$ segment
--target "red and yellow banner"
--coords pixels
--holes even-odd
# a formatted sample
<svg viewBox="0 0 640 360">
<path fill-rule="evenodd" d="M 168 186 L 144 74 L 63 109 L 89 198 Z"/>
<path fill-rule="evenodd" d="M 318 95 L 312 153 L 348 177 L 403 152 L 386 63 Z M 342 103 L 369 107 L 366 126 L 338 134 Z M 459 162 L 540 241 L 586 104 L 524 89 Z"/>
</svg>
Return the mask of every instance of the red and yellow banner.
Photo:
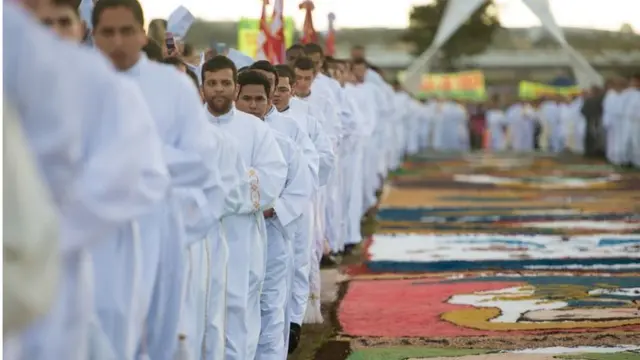
<svg viewBox="0 0 640 360">
<path fill-rule="evenodd" d="M 466 72 L 446 73 L 434 73 L 422 75 L 418 97 L 440 97 L 465 100 L 478 101 L 486 99 L 486 90 L 484 74 L 480 71 L 464 71 Z M 399 76 L 401 78 L 405 75 L 401 73 Z"/>
</svg>

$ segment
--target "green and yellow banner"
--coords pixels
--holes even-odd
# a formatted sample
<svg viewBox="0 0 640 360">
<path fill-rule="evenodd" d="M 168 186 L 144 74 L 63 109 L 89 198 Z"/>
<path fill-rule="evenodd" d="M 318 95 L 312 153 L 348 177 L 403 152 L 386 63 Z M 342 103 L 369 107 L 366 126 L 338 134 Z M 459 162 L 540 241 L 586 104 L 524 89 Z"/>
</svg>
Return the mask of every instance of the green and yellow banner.
<svg viewBox="0 0 640 360">
<path fill-rule="evenodd" d="M 442 97 L 454 99 L 473 101 L 481 101 L 486 99 L 486 93 L 485 78 L 482 71 L 464 71 L 466 72 L 446 73 L 432 73 L 422 75 L 421 84 L 417 96 L 421 98 L 432 97 Z M 397 76 L 402 80 L 405 73 L 401 73 Z"/>
<path fill-rule="evenodd" d="M 555 86 L 532 82 L 526 81 L 521 81 L 519 84 L 519 98 L 531 100 L 546 96 L 572 96 L 579 95 L 581 92 L 580 88 L 576 86 Z"/>
<path fill-rule="evenodd" d="M 258 48 L 257 47 L 258 38 L 260 31 L 260 20 L 258 19 L 241 18 L 238 24 L 238 46 L 237 50 L 253 58 L 256 57 Z M 288 47 L 293 44 L 295 29 L 295 24 L 292 17 L 286 17 L 285 20 L 284 32 L 286 45 Z"/>
</svg>

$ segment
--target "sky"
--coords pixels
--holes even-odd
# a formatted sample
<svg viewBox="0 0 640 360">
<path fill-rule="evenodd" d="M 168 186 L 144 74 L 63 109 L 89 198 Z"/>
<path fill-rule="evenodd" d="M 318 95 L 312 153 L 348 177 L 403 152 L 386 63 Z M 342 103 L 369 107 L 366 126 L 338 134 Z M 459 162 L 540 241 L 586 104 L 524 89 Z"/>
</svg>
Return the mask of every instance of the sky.
<svg viewBox="0 0 640 360">
<path fill-rule="evenodd" d="M 408 15 L 412 5 L 427 4 L 430 0 L 315 0 L 314 23 L 317 30 L 326 30 L 328 23 L 327 15 L 332 11 L 336 14 L 336 28 L 371 27 L 405 28 L 408 24 Z M 611 30 L 618 30 L 623 23 L 631 24 L 636 31 L 640 31 L 640 0 L 550 0 L 552 10 L 558 23 L 565 27 L 578 27 Z M 167 18 L 171 12 L 181 4 L 187 8 L 197 17 L 209 20 L 226 20 L 235 21 L 242 17 L 260 18 L 262 0 L 141 0 L 147 20 L 155 18 Z M 496 0 L 503 25 L 507 27 L 526 27 L 539 25 L 537 19 L 520 0 Z M 304 11 L 297 7 L 302 0 L 285 0 L 285 16 L 293 16 L 299 28 L 304 21 Z M 394 5 L 386 8 L 389 3 Z"/>
</svg>

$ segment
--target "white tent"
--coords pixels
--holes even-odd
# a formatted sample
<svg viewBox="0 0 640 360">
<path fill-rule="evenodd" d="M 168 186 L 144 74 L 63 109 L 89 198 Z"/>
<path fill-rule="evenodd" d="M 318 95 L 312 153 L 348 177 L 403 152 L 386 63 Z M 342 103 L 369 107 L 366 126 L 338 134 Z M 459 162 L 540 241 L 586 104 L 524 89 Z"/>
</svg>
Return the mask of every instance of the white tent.
<svg viewBox="0 0 640 360">
<path fill-rule="evenodd" d="M 435 37 L 429 48 L 413 61 L 405 73 L 404 84 L 407 90 L 414 94 L 418 92 L 421 81 L 421 75 L 428 72 L 431 59 L 450 38 L 462 25 L 486 0 L 449 0 L 442 19 Z M 541 22 L 543 26 L 568 54 L 571 60 L 569 64 L 573 71 L 579 86 L 586 88 L 595 85 L 601 85 L 605 82 L 602 77 L 588 62 L 585 58 L 568 44 L 561 28 L 557 25 L 550 8 L 548 0 L 521 0 L 537 17 Z"/>
</svg>

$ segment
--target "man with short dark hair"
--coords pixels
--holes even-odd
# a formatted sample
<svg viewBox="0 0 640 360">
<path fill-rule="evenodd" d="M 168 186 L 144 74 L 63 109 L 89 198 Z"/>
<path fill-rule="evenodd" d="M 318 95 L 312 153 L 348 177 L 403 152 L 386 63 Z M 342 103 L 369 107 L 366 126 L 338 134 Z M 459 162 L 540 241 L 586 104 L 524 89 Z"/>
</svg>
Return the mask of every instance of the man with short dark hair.
<svg viewBox="0 0 640 360">
<path fill-rule="evenodd" d="M 284 188 L 273 208 L 264 212 L 267 224 L 267 257 L 266 274 L 261 296 L 261 304 L 262 322 L 256 360 L 281 360 L 286 358 L 285 343 L 286 311 L 291 285 L 291 276 L 293 264 L 292 238 L 314 188 L 311 172 L 304 155 L 296 144 L 285 134 L 272 127 L 274 135 L 288 165 L 287 180 Z M 268 120 L 268 112 L 273 111 L 271 103 L 271 91 L 272 83 L 262 73 L 255 70 L 249 70 L 239 75 L 238 82 L 239 89 L 236 103 L 237 109 L 246 111 L 268 123 L 273 123 L 274 119 Z M 264 63 L 263 68 L 270 69 Z"/>
<path fill-rule="evenodd" d="M 82 20 L 78 8 L 79 0 L 57 0 L 46 3 L 38 8 L 37 15 L 41 22 L 46 26 L 51 28 L 55 33 L 61 37 L 78 43 L 82 41 L 85 35 L 86 29 L 86 25 Z"/>
<path fill-rule="evenodd" d="M 229 262 L 227 296 L 226 359 L 231 360 L 254 359 L 258 344 L 261 326 L 260 294 L 265 278 L 265 263 L 267 247 L 267 237 L 263 212 L 273 209 L 273 205 L 284 187 L 287 176 L 287 165 L 273 133 L 269 126 L 254 116 L 236 109 L 233 102 L 236 94 L 243 86 L 237 82 L 237 70 L 233 62 L 225 56 L 215 56 L 202 65 L 202 91 L 206 104 L 206 112 L 210 123 L 226 131 L 237 144 L 244 162 L 248 168 L 247 177 L 252 185 L 253 207 L 223 219 L 229 246 Z M 247 107 L 256 108 L 263 102 L 266 107 L 267 98 L 252 97 L 246 101 L 253 104 Z"/>
<path fill-rule="evenodd" d="M 210 301 L 197 285 L 204 278 L 225 276 L 210 269 L 190 273 L 191 278 L 184 279 L 185 259 L 188 252 L 203 253 L 217 245 L 207 232 L 219 218 L 233 212 L 232 207 L 244 204 L 245 198 L 235 199 L 239 174 L 233 173 L 226 178 L 220 176 L 221 169 L 235 169 L 236 158 L 228 155 L 234 151 L 222 134 L 208 124 L 196 90 L 188 78 L 169 66 L 151 61 L 140 51 L 148 41 L 144 29 L 145 22 L 141 4 L 135 0 L 98 0 L 92 15 L 93 33 L 96 47 L 109 58 L 116 68 L 138 84 L 150 109 L 163 142 L 166 161 L 172 178 L 172 189 L 164 206 L 154 220 L 141 225 L 141 240 L 139 245 L 145 265 L 140 271 L 142 275 L 127 272 L 113 273 L 112 266 L 95 266 L 94 274 L 98 282 L 118 284 L 121 288 L 96 287 L 97 310 L 103 329 L 114 347 L 118 358 L 129 359 L 135 356 L 147 356 L 152 359 L 173 359 L 178 346 L 196 352 L 202 350 L 203 336 L 198 333 L 201 323 L 188 320 L 199 317 L 197 309 L 191 306 L 192 297 L 183 296 L 184 291 L 193 291 L 204 304 Z M 122 263 L 122 253 L 114 249 L 109 262 Z M 203 257 L 186 259 L 191 267 L 203 266 Z M 198 216 L 209 225 L 202 230 L 191 225 Z M 178 203 L 190 203 L 189 208 L 194 210 L 184 213 Z M 129 291 L 136 291 L 135 303 L 127 299 Z M 182 289 L 186 280 L 192 287 Z M 204 204 L 203 210 L 197 207 L 193 203 Z M 114 280 L 118 274 L 124 278 Z M 114 296 L 118 296 L 119 301 L 113 301 Z M 149 231 L 160 232 L 154 235 Z"/>
<path fill-rule="evenodd" d="M 300 337 L 301 328 L 308 302 L 310 289 L 309 277 L 311 272 L 310 263 L 311 249 L 316 247 L 314 243 L 314 222 L 317 211 L 318 191 L 314 191 L 313 196 L 308 206 L 308 210 L 301 217 L 298 228 L 294 237 L 294 268 L 290 299 L 287 307 L 288 325 L 285 334 L 290 354 L 297 347 L 297 343 Z M 274 104 L 279 111 L 294 118 L 309 135 L 319 156 L 318 184 L 321 188 L 326 185 L 334 166 L 334 155 L 331 142 L 322 128 L 322 125 L 312 113 L 310 105 L 306 102 L 293 97 L 293 86 L 296 82 L 296 78 L 292 69 L 287 65 L 279 65 L 275 67 L 278 74 L 278 82 L 274 96 Z M 319 243 L 320 255 L 322 254 L 323 242 Z"/>
</svg>

